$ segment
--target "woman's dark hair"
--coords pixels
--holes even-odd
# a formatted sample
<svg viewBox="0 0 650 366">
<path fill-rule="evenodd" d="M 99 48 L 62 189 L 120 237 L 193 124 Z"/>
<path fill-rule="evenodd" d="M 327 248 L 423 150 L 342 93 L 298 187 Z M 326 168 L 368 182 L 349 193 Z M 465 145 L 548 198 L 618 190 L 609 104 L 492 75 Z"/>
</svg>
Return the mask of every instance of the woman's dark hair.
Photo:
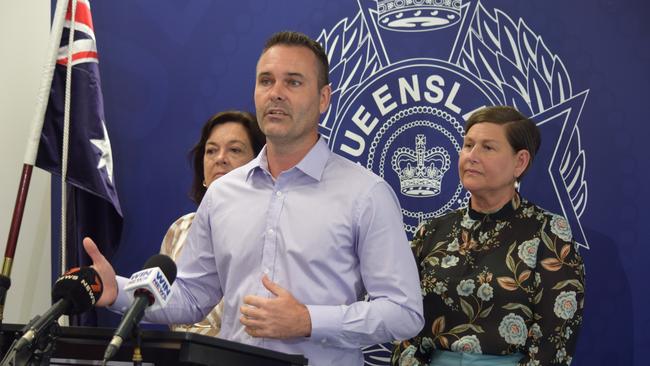
<svg viewBox="0 0 650 366">
<path fill-rule="evenodd" d="M 538 151 L 541 144 L 541 135 L 538 127 L 532 120 L 526 117 L 513 107 L 507 106 L 491 106 L 480 109 L 472 114 L 467 121 L 465 129 L 466 134 L 474 124 L 487 122 L 505 126 L 506 138 L 515 152 L 522 150 L 527 150 L 531 156 L 527 166 L 517 180 L 519 182 L 531 166 L 535 156 Z"/>
<path fill-rule="evenodd" d="M 193 179 L 189 195 L 196 204 L 200 203 L 207 189 L 204 185 L 204 166 L 203 161 L 206 144 L 214 127 L 229 122 L 233 122 L 241 124 L 245 128 L 255 156 L 259 154 L 266 141 L 265 137 L 261 131 L 254 115 L 248 112 L 232 110 L 218 113 L 214 115 L 206 122 L 202 128 L 200 138 L 196 145 L 190 151 L 188 155 L 193 172 Z"/>
</svg>

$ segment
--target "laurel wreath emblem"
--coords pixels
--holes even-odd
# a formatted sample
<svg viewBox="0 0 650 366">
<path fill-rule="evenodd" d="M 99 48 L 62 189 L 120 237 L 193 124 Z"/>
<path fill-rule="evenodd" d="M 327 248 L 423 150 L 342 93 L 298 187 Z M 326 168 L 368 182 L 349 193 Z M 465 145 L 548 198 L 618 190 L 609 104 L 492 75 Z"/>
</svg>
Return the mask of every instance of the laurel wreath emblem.
<svg viewBox="0 0 650 366">
<path fill-rule="evenodd" d="M 540 36 L 535 34 L 520 17 L 516 24 L 509 16 L 499 9 L 495 9 L 493 16 L 479 2 L 467 39 L 457 65 L 471 73 L 480 77 L 497 95 L 501 95 L 503 104 L 515 106 L 526 115 L 533 116 L 562 103 L 574 96 L 571 81 L 565 66 L 558 56 L 550 52 Z M 583 176 L 586 164 L 585 153 L 581 146 L 579 129 L 577 125 L 572 133 L 568 148 L 561 164 L 560 172 L 577 217 L 581 217 L 586 207 L 588 191 L 587 184 Z"/>
<path fill-rule="evenodd" d="M 501 10 L 495 9 L 492 15 L 480 2 L 476 7 L 465 42 L 455 64 L 481 79 L 487 88 L 500 98 L 501 104 L 516 106 L 523 114 L 533 116 L 562 103 L 574 95 L 570 78 L 562 60 L 550 51 L 540 36 L 533 32 L 521 18 L 516 22 Z M 336 117 L 349 100 L 354 91 L 382 67 L 361 10 L 353 19 L 343 18 L 329 31 L 323 30 L 318 39 L 326 51 L 331 64 L 330 75 L 332 90 L 331 104 L 321 123 L 321 128 L 326 132 L 331 132 Z M 588 191 L 584 177 L 585 165 L 585 153 L 581 145 L 579 128 L 576 126 L 572 134 L 567 151 L 562 160 L 560 172 L 577 217 L 581 217 L 586 207 Z"/>
</svg>

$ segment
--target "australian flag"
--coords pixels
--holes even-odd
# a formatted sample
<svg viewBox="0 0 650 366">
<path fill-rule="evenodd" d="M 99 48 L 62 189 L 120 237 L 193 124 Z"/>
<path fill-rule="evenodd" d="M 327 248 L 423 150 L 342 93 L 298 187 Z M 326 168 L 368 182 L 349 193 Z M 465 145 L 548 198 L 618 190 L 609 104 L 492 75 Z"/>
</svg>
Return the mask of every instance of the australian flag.
<svg viewBox="0 0 650 366">
<path fill-rule="evenodd" d="M 115 186 L 112 153 L 104 113 L 95 34 L 88 0 L 77 0 L 74 23 L 74 42 L 69 46 L 70 27 L 72 20 L 72 1 L 69 2 L 55 68 L 35 165 L 55 175 L 61 176 L 63 142 L 65 94 L 67 66 L 71 63 L 70 119 L 66 183 L 67 195 L 66 264 L 67 268 L 89 264 L 89 259 L 83 250 L 82 239 L 87 236 L 93 238 L 108 259 L 114 253 L 120 240 L 122 225 L 122 213 Z M 68 61 L 68 53 L 71 46 L 73 56 Z"/>
</svg>

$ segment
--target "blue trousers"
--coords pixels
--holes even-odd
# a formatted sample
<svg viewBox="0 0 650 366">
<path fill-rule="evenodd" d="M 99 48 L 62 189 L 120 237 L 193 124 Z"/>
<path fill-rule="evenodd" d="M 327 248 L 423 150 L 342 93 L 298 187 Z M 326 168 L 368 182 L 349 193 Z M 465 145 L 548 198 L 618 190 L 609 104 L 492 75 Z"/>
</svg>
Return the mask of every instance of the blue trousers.
<svg viewBox="0 0 650 366">
<path fill-rule="evenodd" d="M 438 350 L 434 352 L 431 360 L 428 366 L 516 366 L 518 362 L 524 356 L 519 353 L 508 355 L 489 355 L 465 353 Z"/>
</svg>

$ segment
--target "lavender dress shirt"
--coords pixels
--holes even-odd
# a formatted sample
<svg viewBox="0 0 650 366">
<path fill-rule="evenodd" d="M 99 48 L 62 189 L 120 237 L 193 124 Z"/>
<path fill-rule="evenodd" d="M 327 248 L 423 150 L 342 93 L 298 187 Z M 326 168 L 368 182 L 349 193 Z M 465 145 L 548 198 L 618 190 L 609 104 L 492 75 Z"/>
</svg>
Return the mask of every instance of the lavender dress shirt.
<svg viewBox="0 0 650 366">
<path fill-rule="evenodd" d="M 323 139 L 319 140 L 299 164 L 274 179 L 269 172 L 265 149 L 251 162 L 229 173 L 210 186 L 199 208 L 178 262 L 178 274 L 170 301 L 163 310 L 146 313 L 145 320 L 160 323 L 191 323 L 203 319 L 222 298 L 225 302 L 220 337 L 226 339 L 283 352 L 304 355 L 311 365 L 363 365 L 362 346 L 415 337 L 423 326 L 422 299 L 415 262 L 405 235 L 398 200 L 389 185 L 373 173 L 331 152 Z M 261 279 L 264 273 L 308 307 L 312 324 L 312 336 L 281 340 L 249 337 L 238 319 L 244 295 L 273 296 L 263 286 Z M 121 290 L 112 309 L 123 310 L 132 302 Z M 122 288 L 127 279 L 118 278 L 118 287 Z"/>
</svg>

